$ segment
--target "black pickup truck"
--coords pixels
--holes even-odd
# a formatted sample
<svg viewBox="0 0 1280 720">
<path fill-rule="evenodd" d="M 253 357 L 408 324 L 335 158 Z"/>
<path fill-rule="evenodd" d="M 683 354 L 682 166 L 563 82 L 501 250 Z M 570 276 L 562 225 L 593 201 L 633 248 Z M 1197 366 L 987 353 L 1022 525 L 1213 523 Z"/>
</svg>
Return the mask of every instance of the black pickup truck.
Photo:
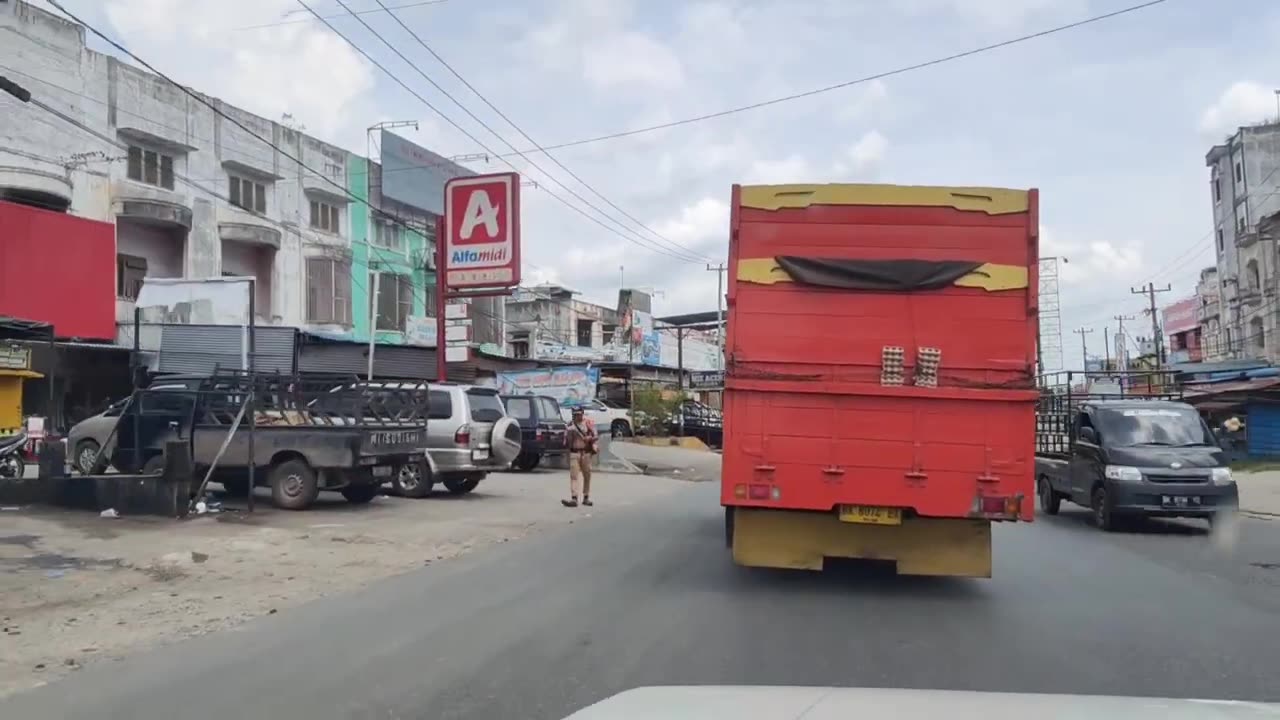
<svg viewBox="0 0 1280 720">
<path fill-rule="evenodd" d="M 502 397 L 508 415 L 520 424 L 522 435 L 521 451 L 512 464 L 514 468 L 524 471 L 530 471 L 537 467 L 544 457 L 566 454 L 566 435 L 567 425 L 563 419 L 558 401 L 550 397 L 533 395 L 506 395 Z"/>
<path fill-rule="evenodd" d="M 1225 454 L 1195 408 L 1179 400 L 1141 397 L 1091 396 L 1085 393 L 1072 393 L 1069 388 L 1062 392 L 1043 391 L 1037 408 L 1036 459 L 1037 494 L 1043 512 L 1056 515 L 1063 499 L 1091 509 L 1098 528 L 1116 530 L 1125 519 L 1151 516 L 1204 518 L 1211 523 L 1238 509 L 1238 490 Z"/>
<path fill-rule="evenodd" d="M 425 389 L 378 390 L 351 376 L 297 376 L 270 374 L 217 373 L 210 376 L 166 377 L 163 390 L 137 390 L 121 415 L 115 430 L 117 440 L 109 462 L 122 471 L 148 473 L 163 468 L 163 448 L 168 440 L 188 440 L 199 480 L 213 467 L 212 479 L 234 494 L 247 494 L 251 422 L 256 483 L 269 485 L 275 506 L 299 511 L 313 504 L 321 490 L 338 490 L 352 503 L 366 503 L 407 464 L 425 462 L 427 393 Z M 244 405 L 251 389 L 254 397 L 251 413 Z"/>
</svg>

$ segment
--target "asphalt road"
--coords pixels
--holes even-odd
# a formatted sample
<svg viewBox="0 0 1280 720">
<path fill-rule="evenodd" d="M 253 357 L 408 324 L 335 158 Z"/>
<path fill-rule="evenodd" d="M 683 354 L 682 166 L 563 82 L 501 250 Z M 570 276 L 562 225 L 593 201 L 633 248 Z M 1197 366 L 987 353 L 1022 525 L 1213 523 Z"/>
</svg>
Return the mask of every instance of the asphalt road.
<svg viewBox="0 0 1280 720">
<path fill-rule="evenodd" d="M 1133 534 L 1104 534 L 1087 525 L 1084 511 L 996 530 L 996 577 L 987 581 L 907 578 L 851 568 L 823 574 L 764 572 L 735 568 L 726 556 L 715 483 L 691 483 L 681 492 L 654 503 L 509 543 L 253 622 L 240 630 L 191 640 L 122 662 L 89 668 L 63 681 L 0 703 L 0 717 L 152 720 L 251 717 L 279 720 L 333 718 L 557 718 L 623 689 L 652 684 L 797 684 L 1180 696 L 1280 700 L 1280 568 L 1280 521 L 1245 520 L 1233 551 L 1222 550 L 1195 524 L 1158 524 Z"/>
</svg>

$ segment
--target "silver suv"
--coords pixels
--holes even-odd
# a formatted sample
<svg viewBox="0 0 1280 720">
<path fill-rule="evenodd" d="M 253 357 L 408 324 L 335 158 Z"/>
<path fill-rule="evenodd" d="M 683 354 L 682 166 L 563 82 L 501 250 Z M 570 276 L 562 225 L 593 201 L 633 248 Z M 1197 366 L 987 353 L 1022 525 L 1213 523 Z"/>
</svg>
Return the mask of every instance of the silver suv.
<svg viewBox="0 0 1280 720">
<path fill-rule="evenodd" d="M 519 453 L 521 445 L 521 430 L 518 422 L 508 416 L 496 389 L 447 383 L 428 385 L 427 458 L 429 477 L 413 476 L 413 469 L 406 469 L 394 483 L 398 491 L 409 496 L 425 496 L 437 480 L 452 494 L 470 493 L 488 473 L 507 469 Z"/>
</svg>

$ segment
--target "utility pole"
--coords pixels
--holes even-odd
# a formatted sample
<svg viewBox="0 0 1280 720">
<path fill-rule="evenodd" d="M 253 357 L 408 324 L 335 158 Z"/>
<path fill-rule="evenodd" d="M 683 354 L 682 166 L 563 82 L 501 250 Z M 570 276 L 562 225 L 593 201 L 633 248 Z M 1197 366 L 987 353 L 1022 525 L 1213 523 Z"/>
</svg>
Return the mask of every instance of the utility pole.
<svg viewBox="0 0 1280 720">
<path fill-rule="evenodd" d="M 1117 315 L 1112 317 L 1118 322 L 1118 331 L 1119 339 L 1116 346 L 1117 368 L 1119 371 L 1124 372 L 1128 370 L 1127 363 L 1124 359 L 1127 353 L 1127 349 L 1124 343 L 1126 338 L 1124 324 L 1126 320 L 1131 320 L 1136 317 L 1132 315 Z"/>
<path fill-rule="evenodd" d="M 1149 309 L 1152 325 L 1152 336 L 1155 344 L 1156 366 L 1157 371 L 1162 369 L 1165 361 L 1163 344 L 1157 312 L 1155 297 L 1156 293 L 1171 291 L 1171 286 L 1167 284 L 1162 288 L 1157 288 L 1154 284 L 1149 282 L 1145 288 L 1131 288 L 1131 294 L 1148 295 Z"/>
<path fill-rule="evenodd" d="M 1072 331 L 1081 336 L 1082 350 L 1082 362 L 1084 366 L 1084 369 L 1087 373 L 1087 345 L 1086 336 L 1092 333 L 1094 329 L 1081 327 Z"/>
<path fill-rule="evenodd" d="M 1103 338 L 1104 336 L 1104 371 L 1111 372 L 1111 366 L 1110 341 L 1109 332 L 1109 328 L 1104 327 Z"/>
<path fill-rule="evenodd" d="M 706 267 L 707 271 L 717 271 L 717 346 L 719 353 L 717 360 L 717 370 L 724 371 L 724 322 L 723 315 L 724 281 L 725 265 L 721 263 L 714 266 L 708 263 Z"/>
</svg>

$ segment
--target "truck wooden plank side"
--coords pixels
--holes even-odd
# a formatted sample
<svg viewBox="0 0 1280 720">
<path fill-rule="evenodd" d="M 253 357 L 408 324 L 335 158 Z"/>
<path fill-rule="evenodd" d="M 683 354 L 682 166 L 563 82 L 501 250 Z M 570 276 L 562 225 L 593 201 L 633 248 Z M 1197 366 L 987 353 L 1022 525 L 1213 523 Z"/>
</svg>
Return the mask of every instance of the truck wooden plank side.
<svg viewBox="0 0 1280 720">
<path fill-rule="evenodd" d="M 1037 326 L 1038 191 L 878 185 L 785 185 L 733 187 L 729 268 L 722 489 L 727 541 L 737 564 L 819 570 L 829 556 L 895 561 L 899 573 L 988 577 L 991 573 L 991 522 L 1032 520 L 1034 515 L 1035 356 Z"/>
</svg>

